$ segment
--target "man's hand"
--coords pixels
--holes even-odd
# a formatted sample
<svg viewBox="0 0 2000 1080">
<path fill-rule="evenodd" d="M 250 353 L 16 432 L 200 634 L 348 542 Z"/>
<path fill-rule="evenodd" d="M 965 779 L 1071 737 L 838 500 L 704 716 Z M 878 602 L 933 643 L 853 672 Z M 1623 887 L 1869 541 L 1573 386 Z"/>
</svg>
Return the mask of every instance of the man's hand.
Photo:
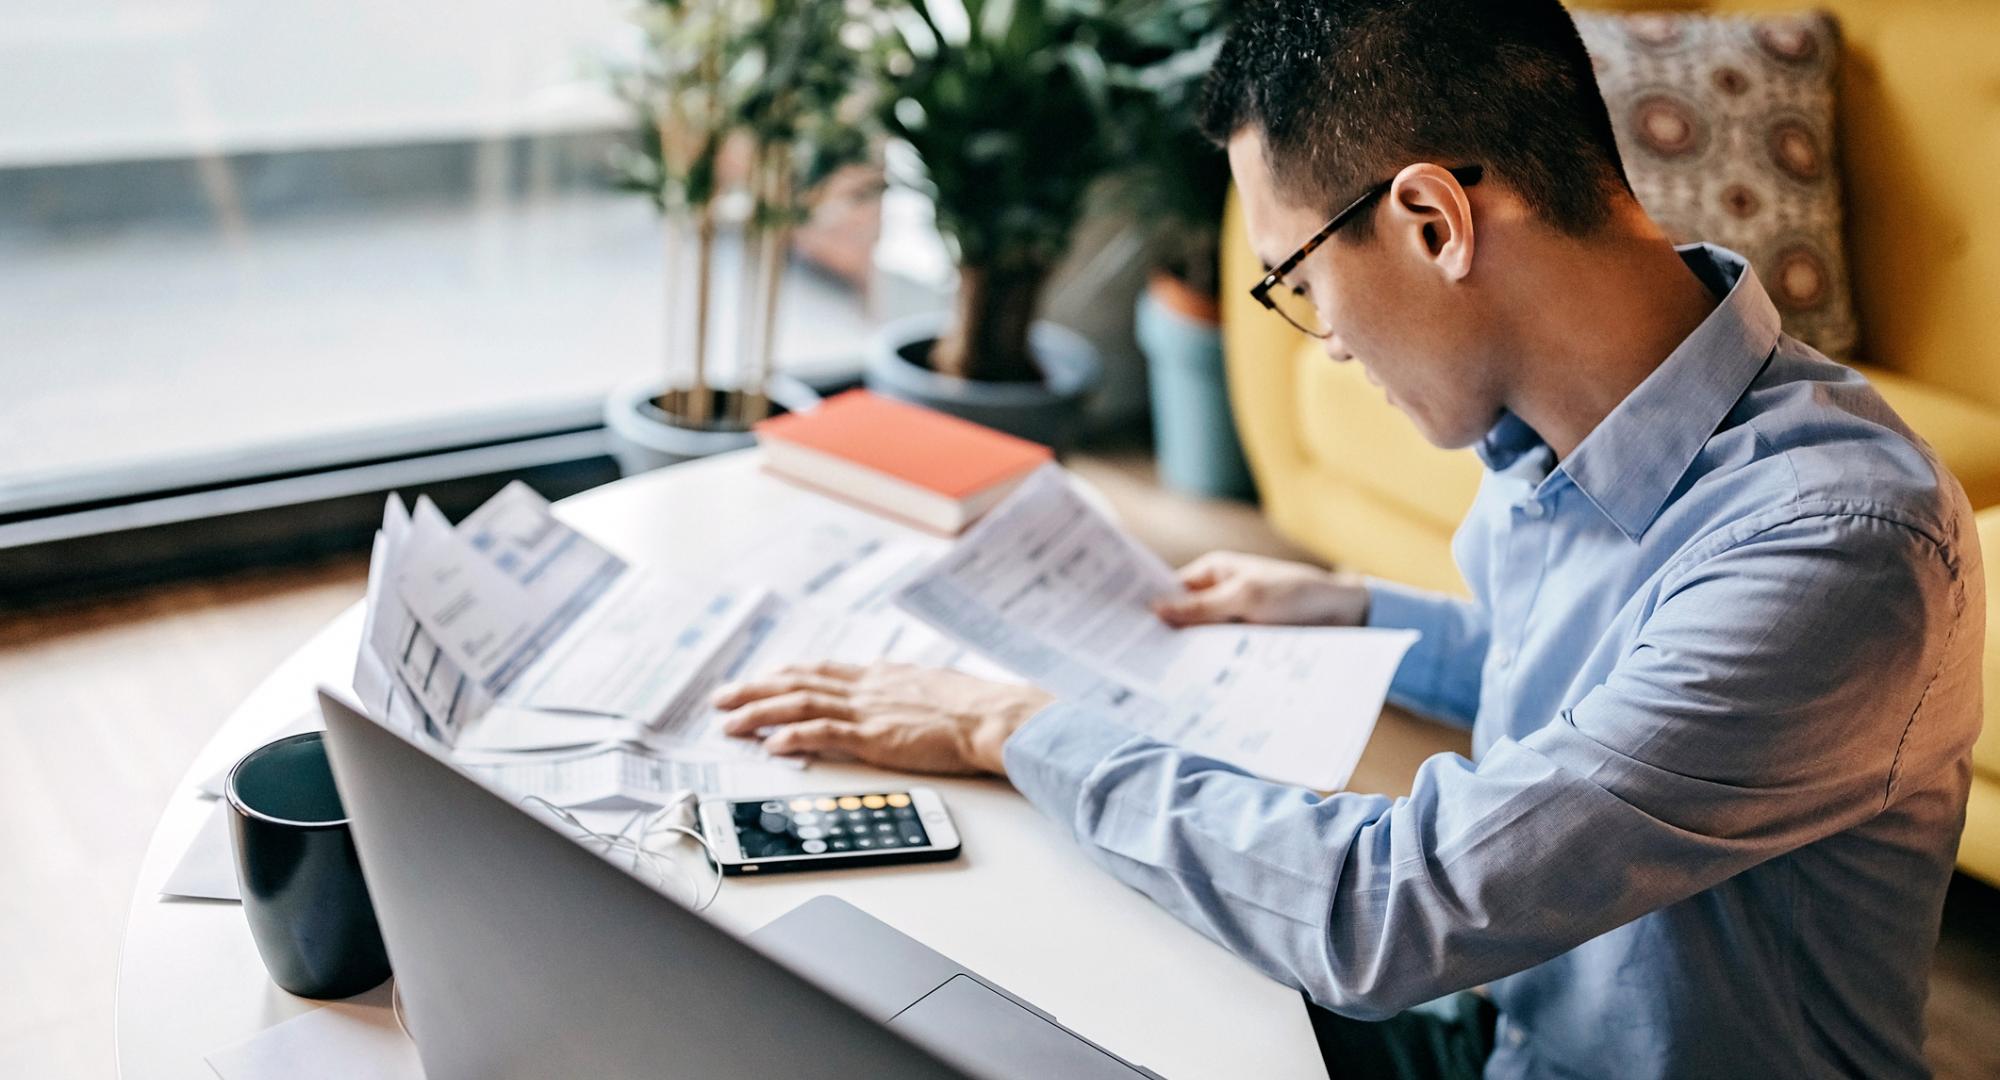
<svg viewBox="0 0 2000 1080">
<path fill-rule="evenodd" d="M 1187 593 L 1155 601 L 1154 610 L 1164 621 L 1177 626 L 1230 622 L 1320 626 L 1354 626 L 1365 622 L 1368 606 L 1368 592 L 1356 575 L 1332 573 L 1306 564 L 1235 552 L 1217 551 L 1198 557 L 1178 574 Z"/>
<path fill-rule="evenodd" d="M 1008 736 L 1054 698 L 1032 687 L 992 682 L 953 671 L 882 662 L 863 666 L 830 662 L 788 667 L 762 678 L 725 686 L 713 697 L 717 708 L 732 710 L 723 719 L 727 734 L 751 737 L 767 728 L 763 746 L 773 754 L 848 758 L 892 769 L 941 774 L 1005 774 L 1001 750 Z"/>
</svg>

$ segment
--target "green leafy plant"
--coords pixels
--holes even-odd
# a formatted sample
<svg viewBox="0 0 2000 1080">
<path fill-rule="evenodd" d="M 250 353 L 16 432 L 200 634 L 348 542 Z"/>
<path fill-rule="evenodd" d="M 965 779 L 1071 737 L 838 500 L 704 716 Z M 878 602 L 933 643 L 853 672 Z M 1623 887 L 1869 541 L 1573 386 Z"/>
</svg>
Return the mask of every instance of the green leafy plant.
<svg viewBox="0 0 2000 1080">
<path fill-rule="evenodd" d="M 1111 71 L 1125 38 L 1108 5 L 1090 0 L 908 0 L 891 10 L 895 29 L 883 54 L 884 91 L 880 111 L 886 129 L 911 147 L 922 165 L 919 175 L 892 177 L 925 191 L 936 207 L 937 224 L 960 269 L 953 322 L 929 355 L 930 366 L 941 373 L 990 381 L 1036 381 L 1042 377 L 1029 349 L 1028 336 L 1042 286 L 1063 252 L 1090 186 L 1124 161 L 1126 99 L 1139 88 Z"/>
<path fill-rule="evenodd" d="M 1124 115 L 1131 155 L 1122 192 L 1139 210 L 1137 218 L 1146 225 L 1157 267 L 1203 295 L 1214 296 L 1218 289 L 1218 250 L 1220 222 L 1231 179 L 1226 154 L 1198 130 L 1200 91 L 1219 49 L 1236 0 L 1127 0 L 1112 14 L 1125 34 L 1122 62 L 1115 70 L 1136 92 L 1125 97 L 1128 107 Z"/>
</svg>

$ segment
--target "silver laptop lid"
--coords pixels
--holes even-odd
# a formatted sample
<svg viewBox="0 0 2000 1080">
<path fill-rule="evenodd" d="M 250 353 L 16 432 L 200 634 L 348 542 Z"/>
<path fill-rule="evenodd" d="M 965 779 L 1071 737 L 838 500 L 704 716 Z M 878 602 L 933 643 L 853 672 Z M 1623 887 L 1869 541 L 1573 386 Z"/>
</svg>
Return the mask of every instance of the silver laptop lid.
<svg viewBox="0 0 2000 1080">
<path fill-rule="evenodd" d="M 421 1059 L 430 1080 L 681 1077 L 697 1080 L 766 1080 L 770 1078 L 951 1078 L 965 1075 L 569 839 L 538 818 L 461 774 L 321 690 L 330 755 Z"/>
</svg>

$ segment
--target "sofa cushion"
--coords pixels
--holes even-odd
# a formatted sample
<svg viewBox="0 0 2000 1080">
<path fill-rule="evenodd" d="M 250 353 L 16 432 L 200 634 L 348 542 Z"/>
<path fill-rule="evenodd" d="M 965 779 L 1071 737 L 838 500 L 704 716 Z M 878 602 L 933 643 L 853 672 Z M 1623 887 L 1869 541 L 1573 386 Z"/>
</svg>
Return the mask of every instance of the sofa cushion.
<svg viewBox="0 0 2000 1080">
<path fill-rule="evenodd" d="M 1358 364 L 1335 363 L 1310 342 L 1296 348 L 1291 360 L 1297 369 L 1296 424 L 1309 459 L 1339 471 L 1343 480 L 1443 530 L 1454 530 L 1471 504 L 1481 476 L 1481 464 L 1471 450 L 1443 451 L 1425 441 L 1410 420 L 1367 383 Z M 2000 506 L 2000 411 L 1910 378 L 1869 365 L 1856 364 L 1887 402 L 1932 448 L 1965 489 L 1973 507 Z"/>
<path fill-rule="evenodd" d="M 1993 602 L 1994 575 L 2000 574 L 2000 566 L 1987 571 L 1989 578 L 1986 631 L 1987 646 L 1983 661 L 1984 725 L 1974 749 L 1974 763 L 1976 771 L 1984 774 L 1996 784 L 2000 784 L 2000 602 Z M 1986 553 L 2000 553 L 2000 507 L 1979 513 L 1977 521 L 1982 551 Z M 1996 845 L 1993 857 L 2000 863 L 2000 845 Z M 2000 824 L 2000 811 L 1996 811 L 1996 824 Z M 2000 884 L 2000 877 L 1994 877 L 1995 884 Z"/>
<path fill-rule="evenodd" d="M 1472 450 L 1442 451 L 1426 441 L 1409 418 L 1386 401 L 1381 391 L 1367 383 L 1360 364 L 1332 362 L 1314 342 L 1301 338 L 1304 344 L 1295 348 L 1291 362 L 1297 367 L 1296 424 L 1311 460 L 1338 470 L 1345 481 L 1445 532 L 1454 531 L 1469 508 L 1480 481 L 1482 465 Z"/>
<path fill-rule="evenodd" d="M 2000 505 L 2000 411 L 1911 377 L 1864 364 L 1855 364 L 1906 424 L 1928 443 L 1962 485 L 1974 509 Z"/>
<path fill-rule="evenodd" d="M 1629 179 L 1642 205 L 1678 242 L 1709 241 L 1740 252 L 1750 260 L 1782 313 L 1786 331 L 1838 360 L 1851 357 L 1858 338 L 1842 232 L 1843 209 L 1835 146 L 1835 74 L 1841 47 L 1837 23 L 1824 13 L 1740 17 L 1663 14 L 1622 15 L 1578 12 L 1577 27 L 1592 55 Z"/>
</svg>

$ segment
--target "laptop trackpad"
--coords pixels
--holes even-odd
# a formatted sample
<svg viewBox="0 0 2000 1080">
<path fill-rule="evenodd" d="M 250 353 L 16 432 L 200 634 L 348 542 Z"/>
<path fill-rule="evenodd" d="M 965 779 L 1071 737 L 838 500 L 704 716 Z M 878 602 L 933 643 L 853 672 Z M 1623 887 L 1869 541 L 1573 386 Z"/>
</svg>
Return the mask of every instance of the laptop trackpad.
<svg viewBox="0 0 2000 1080">
<path fill-rule="evenodd" d="M 889 1026 L 971 1073 L 1000 1080 L 1043 1080 L 1051 1076 L 1089 1080 L 1100 1077 L 1124 1080 L 1146 1075 L 964 974 L 957 975 L 893 1018 Z"/>
</svg>

